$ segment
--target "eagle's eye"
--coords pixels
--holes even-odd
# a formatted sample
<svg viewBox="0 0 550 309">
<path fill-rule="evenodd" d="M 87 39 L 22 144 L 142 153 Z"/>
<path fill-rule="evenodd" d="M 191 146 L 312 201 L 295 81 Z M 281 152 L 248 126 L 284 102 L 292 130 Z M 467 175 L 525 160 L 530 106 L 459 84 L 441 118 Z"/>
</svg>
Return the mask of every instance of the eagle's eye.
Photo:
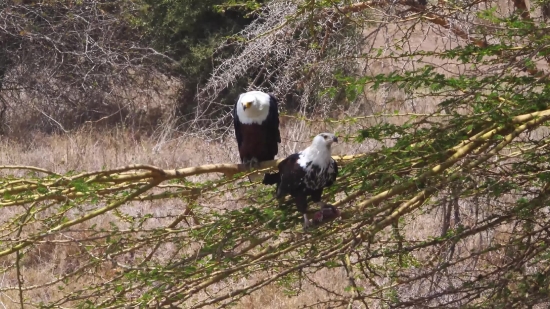
<svg viewBox="0 0 550 309">
<path fill-rule="evenodd" d="M 323 136 L 326 141 L 327 137 L 326 134 L 325 136 L 324 134 Z"/>
</svg>

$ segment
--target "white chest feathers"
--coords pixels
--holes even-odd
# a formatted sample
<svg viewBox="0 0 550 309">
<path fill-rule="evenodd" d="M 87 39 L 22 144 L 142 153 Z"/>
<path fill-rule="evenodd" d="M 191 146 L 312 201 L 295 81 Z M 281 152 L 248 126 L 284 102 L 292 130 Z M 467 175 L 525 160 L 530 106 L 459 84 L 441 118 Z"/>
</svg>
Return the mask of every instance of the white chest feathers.
<svg viewBox="0 0 550 309">
<path fill-rule="evenodd" d="M 330 180 L 330 175 L 335 172 L 331 163 L 332 161 L 330 154 L 330 151 L 318 152 L 318 150 L 313 147 L 309 147 L 301 153 L 297 162 L 305 170 L 305 174 L 302 180 L 306 188 L 312 190 L 316 190 L 324 188 Z"/>
<path fill-rule="evenodd" d="M 271 99 L 269 95 L 263 92 L 259 91 L 251 91 L 240 95 L 239 99 L 236 105 L 236 110 L 239 121 L 243 124 L 260 124 L 264 122 L 267 118 L 269 114 L 270 107 L 270 103 Z"/>
<path fill-rule="evenodd" d="M 307 170 L 313 165 L 315 165 L 321 169 L 325 169 L 329 167 L 331 160 L 331 151 L 328 149 L 321 149 L 317 147 L 310 146 L 301 152 L 299 158 L 297 162 L 301 167 Z"/>
</svg>

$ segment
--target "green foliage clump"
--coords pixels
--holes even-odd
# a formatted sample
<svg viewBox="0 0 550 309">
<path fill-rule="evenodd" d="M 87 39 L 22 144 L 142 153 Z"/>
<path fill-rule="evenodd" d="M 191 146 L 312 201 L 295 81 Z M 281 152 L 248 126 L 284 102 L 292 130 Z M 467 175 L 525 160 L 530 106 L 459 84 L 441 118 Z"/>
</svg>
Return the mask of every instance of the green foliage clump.
<svg viewBox="0 0 550 309">
<path fill-rule="evenodd" d="M 212 57 L 217 48 L 224 40 L 240 31 L 253 20 L 251 13 L 258 8 L 264 0 L 239 1 L 231 0 L 206 0 L 202 1 L 186 0 L 181 1 L 167 0 L 142 0 L 142 12 L 140 16 L 140 22 L 146 36 L 152 43 L 154 47 L 165 53 L 178 62 L 177 66 L 173 68 L 175 74 L 182 76 L 185 82 L 185 89 L 181 100 L 187 104 L 192 100 L 198 86 L 206 80 L 211 74 L 213 67 Z"/>
</svg>

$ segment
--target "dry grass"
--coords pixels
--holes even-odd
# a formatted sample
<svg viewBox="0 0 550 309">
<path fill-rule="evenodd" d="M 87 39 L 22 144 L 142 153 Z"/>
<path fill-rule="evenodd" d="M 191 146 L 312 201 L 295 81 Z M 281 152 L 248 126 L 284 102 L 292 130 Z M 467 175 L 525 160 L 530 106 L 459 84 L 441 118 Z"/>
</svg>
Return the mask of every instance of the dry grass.
<svg viewBox="0 0 550 309">
<path fill-rule="evenodd" d="M 214 163 L 239 162 L 236 145 L 231 135 L 220 141 L 209 141 L 185 135 L 160 143 L 150 138 L 133 134 L 125 130 L 96 131 L 91 129 L 83 129 L 77 132 L 61 135 L 30 134 L 26 139 L 17 141 L 6 139 L 0 140 L 0 165 L 26 165 L 40 167 L 60 173 L 109 169 L 132 164 L 147 164 L 170 169 Z M 303 286 L 284 287 L 273 284 L 242 299 L 236 308 L 294 308 L 329 299 L 328 289 L 347 295 L 348 278 L 342 269 L 323 269 L 307 277 Z M 51 242 L 58 239 L 48 239 L 27 253 L 23 262 L 25 279 L 25 285 L 42 284 L 58 276 L 72 272 L 84 264 L 89 256 L 74 242 L 60 244 Z M 383 117 L 363 120 L 352 125 L 319 121 L 310 123 L 289 117 L 281 117 L 283 142 L 278 157 L 283 157 L 307 147 L 313 135 L 322 132 L 335 132 L 341 136 L 354 135 L 357 130 L 378 122 L 392 122 L 400 124 L 406 121 L 407 117 Z M 387 85 L 375 93 L 366 88 L 366 103 L 348 110 L 351 115 L 363 115 L 367 109 L 369 113 L 398 111 L 403 112 L 428 113 L 436 111 L 436 97 L 412 100 L 393 85 Z M 183 203 L 179 198 L 152 202 L 134 203 L 119 208 L 121 212 L 134 216 L 149 214 L 155 219 L 147 221 L 146 228 L 165 226 L 183 211 Z M 413 213 L 402 226 L 405 238 L 409 240 L 422 241 L 441 234 L 444 221 L 441 204 L 436 204 L 430 212 Z M 450 43 L 442 36 L 423 36 L 425 32 L 421 31 L 410 41 L 416 48 L 432 50 Z M 352 154 L 369 152 L 380 146 L 377 142 L 367 141 L 361 144 L 342 142 L 335 147 L 334 154 Z M 206 202 L 209 206 L 230 209 L 243 206 L 243 200 L 228 193 Z M 54 285 L 49 289 L 42 289 L 24 294 L 33 302 L 48 301 L 58 298 L 62 292 Z M 102 269 L 96 269 L 94 276 L 72 281 L 65 289 L 77 288 L 92 278 L 111 278 L 118 270 L 105 264 Z M 17 307 L 17 290 L 0 293 L 0 307 L 8 308 Z M 4 269 L 4 274 L 0 279 L 0 288 L 18 285 L 14 269 Z M 496 235 L 486 234 L 485 242 L 505 242 L 511 231 L 503 227 Z M 379 62 L 365 69 L 365 73 L 389 72 L 395 68 L 385 63 Z M 481 240 L 471 239 L 459 245 L 462 252 L 468 252 L 473 246 L 481 246 Z M 463 220 L 467 223 L 474 202 L 459 205 Z M 177 250 L 175 244 L 167 243 L 161 249 L 167 258 Z M 4 217 L 11 217 L 21 209 L 2 209 Z M 106 227 L 109 223 L 97 218 L 87 223 Z M 506 256 L 505 251 L 488 263 L 497 265 Z M 232 283 L 232 288 L 243 287 L 248 279 Z M 124 256 L 124 263 L 131 264 L 135 261 L 135 256 Z M 86 238 L 84 234 L 73 233 L 64 238 Z M 201 244 L 189 244 L 187 250 L 195 251 Z M 14 261 L 0 260 L 0 267 L 6 267 Z M 214 178 L 219 176 L 197 176 L 192 180 L 203 180 L 208 177 Z M 370 282 L 357 282 L 369 289 Z M 289 292 L 299 290 L 304 291 L 296 296 Z M 387 239 L 379 239 L 382 247 Z M 330 306 L 320 305 L 316 308 L 326 308 Z M 423 287 L 417 287 L 420 294 Z M 427 255 L 431 252 L 421 252 Z"/>
<path fill-rule="evenodd" d="M 73 134 L 54 135 L 30 134 L 24 142 L 7 139 L 0 140 L 0 165 L 23 165 L 39 167 L 59 173 L 66 173 L 72 171 L 89 171 L 114 168 L 134 164 L 148 164 L 164 168 L 177 168 L 222 162 L 227 163 L 239 161 L 236 144 L 232 136 L 223 141 L 207 141 L 192 137 L 182 136 L 163 143 L 161 148 L 154 139 L 134 135 L 127 131 L 117 130 L 99 132 L 90 130 L 81 130 Z M 40 285 L 56 278 L 74 271 L 85 264 L 90 255 L 82 249 L 81 244 L 69 240 L 87 238 L 86 231 L 67 233 L 56 238 L 49 238 L 27 251 L 22 262 L 25 286 Z M 308 145 L 315 134 L 326 131 L 339 132 L 340 136 L 354 133 L 356 129 L 367 126 L 369 120 L 361 121 L 353 126 L 320 122 L 307 123 L 293 119 L 287 119 L 282 126 L 282 142 L 279 158 L 304 148 Z M 311 300 L 326 300 L 330 296 L 321 288 L 306 283 L 302 288 L 309 299 L 298 296 L 287 296 L 289 287 L 271 286 L 242 300 L 240 308 L 292 308 L 311 303 Z M 159 201 L 135 203 L 123 206 L 119 210 L 123 213 L 134 216 L 149 214 L 155 218 L 148 221 L 144 229 L 164 225 L 182 212 L 184 203 L 179 198 Z M 24 293 L 36 303 L 52 301 L 73 288 L 81 287 L 89 278 L 70 281 L 63 291 L 58 291 L 56 284 L 47 289 L 39 289 Z M 323 270 L 311 275 L 308 282 L 326 282 L 326 287 L 343 291 L 347 284 L 346 276 L 339 270 Z M 377 147 L 377 143 L 369 142 L 361 144 L 341 142 L 334 148 L 334 154 L 351 154 L 368 152 Z M 243 206 L 241 198 L 226 194 L 207 204 L 224 209 L 232 209 Z M 0 280 L 0 287 L 17 286 L 17 276 L 13 268 L 5 269 L 14 261 L 2 260 L 0 264 L 4 269 L 3 276 Z M 0 293 L 0 307 L 10 308 L 18 304 L 17 290 Z M 115 275 L 116 269 L 105 264 L 93 274 L 97 278 L 109 278 Z M 10 218 L 25 210 L 16 207 L 2 209 L 4 218 Z M 103 216 L 90 221 L 87 226 L 93 225 L 109 227 Z M 176 249 L 168 243 L 162 249 L 167 257 Z M 124 256 L 124 263 L 132 264 L 134 256 Z M 195 250 L 201 244 L 190 244 L 188 250 Z M 203 180 L 207 177 L 221 177 L 220 176 L 199 176 L 193 180 Z M 119 228 L 124 228 L 123 222 L 118 221 Z M 236 286 L 246 282 L 235 282 Z M 105 249 L 97 248 L 98 252 Z"/>
<path fill-rule="evenodd" d="M 23 143 L 5 139 L 0 141 L 0 165 L 26 165 L 40 167 L 60 173 L 108 169 L 133 164 L 148 164 L 164 168 L 176 168 L 215 163 L 238 162 L 236 144 L 231 135 L 223 141 L 207 141 L 192 137 L 183 136 L 164 142 L 160 148 L 156 141 L 149 138 L 136 136 L 126 131 L 118 130 L 97 132 L 86 129 L 72 134 L 62 135 L 47 135 L 33 134 Z M 242 299 L 237 308 L 295 308 L 309 304 L 330 299 L 326 290 L 339 291 L 344 295 L 349 282 L 343 269 L 324 269 L 309 275 L 303 286 L 285 287 L 273 284 Z M 22 263 L 26 286 L 43 284 L 57 277 L 74 271 L 85 264 L 90 257 L 78 242 L 70 242 L 69 239 L 83 239 L 87 237 L 85 231 L 64 234 L 61 238 L 47 239 L 27 252 Z M 374 120 L 368 119 L 349 125 L 321 122 L 308 123 L 290 118 L 282 122 L 282 142 L 279 158 L 307 147 L 313 135 L 326 131 L 339 132 L 340 136 L 355 134 L 356 130 L 369 125 Z M 120 207 L 120 212 L 134 216 L 149 214 L 153 216 L 144 228 L 166 225 L 183 211 L 183 202 L 178 199 L 170 199 L 161 201 L 134 203 Z M 105 280 L 117 274 L 117 268 L 104 264 L 89 278 L 74 279 L 60 292 L 55 284 L 47 289 L 39 289 L 25 293 L 25 297 L 31 298 L 32 302 L 51 301 L 66 293 L 70 289 L 80 287 L 92 278 Z M 437 234 L 441 229 L 440 214 L 434 213 L 417 217 L 411 224 L 411 234 L 406 236 L 411 239 L 424 239 Z M 334 154 L 352 154 L 369 152 L 378 147 L 377 143 L 369 141 L 361 144 L 342 142 L 335 147 Z M 241 198 L 226 194 L 218 199 L 204 202 L 221 209 L 232 209 L 243 206 Z M 0 293 L 0 307 L 10 308 L 18 304 L 17 290 Z M 17 286 L 17 278 L 14 269 L 4 269 L 4 274 L 0 282 L 0 287 Z M 162 248 L 166 259 L 177 250 L 175 244 L 166 243 Z M 89 221 L 88 225 L 109 226 L 104 217 Z M 121 257 L 123 263 L 132 264 L 137 257 L 132 254 Z M 5 217 L 11 217 L 21 209 L 3 209 Z M 233 282 L 232 288 L 238 288 L 251 278 L 239 282 Z M 187 250 L 196 250 L 201 244 L 189 244 Z M 14 261 L 0 261 L 0 267 L 6 267 Z M 199 176 L 194 180 L 203 180 L 208 177 L 220 176 Z M 299 288 L 303 293 L 293 296 Z M 124 228 L 123 222 L 119 221 L 119 227 Z M 398 116 L 394 121 L 402 124 Z M 98 253 L 106 248 L 96 248 Z M 325 308 L 329 306 L 320 305 L 316 308 Z M 61 240 L 69 242 L 54 243 Z"/>
<path fill-rule="evenodd" d="M 0 140 L 0 165 L 26 165 L 39 167 L 59 173 L 74 171 L 90 171 L 115 168 L 132 164 L 147 164 L 169 169 L 216 163 L 238 162 L 238 152 L 233 136 L 226 136 L 224 140 L 211 141 L 185 135 L 161 142 L 123 130 L 98 131 L 90 129 L 82 129 L 72 133 L 60 135 L 44 135 L 32 132 L 27 138 L 16 141 L 6 139 Z M 309 276 L 303 286 L 285 287 L 273 284 L 242 299 L 237 308 L 294 308 L 326 300 L 332 296 L 326 290 L 338 291 L 344 295 L 348 294 L 345 290 L 349 283 L 346 275 L 342 269 L 324 269 Z M 73 271 L 84 264 L 89 257 L 74 243 L 56 244 L 46 241 L 25 254 L 25 285 L 42 284 L 59 276 Z M 408 117 L 383 116 L 363 119 L 354 123 L 336 123 L 320 121 L 307 122 L 291 117 L 281 116 L 282 141 L 278 157 L 284 157 L 307 147 L 313 136 L 321 132 L 335 132 L 341 137 L 348 136 L 353 139 L 358 129 L 369 127 L 372 123 L 389 122 L 402 125 Z M 362 116 L 376 112 L 392 111 L 423 113 L 434 111 L 434 101 L 425 101 L 411 105 L 402 92 L 389 86 L 366 96 L 370 108 L 366 109 L 364 104 L 350 109 L 346 114 Z M 134 203 L 120 207 L 120 212 L 133 216 L 153 215 L 153 219 L 147 221 L 146 228 L 165 226 L 183 211 L 184 203 L 179 198 L 159 201 Z M 117 270 L 104 264 L 91 277 L 71 281 L 64 291 L 59 291 L 55 285 L 48 289 L 37 290 L 24 294 L 35 302 L 47 302 L 58 298 L 72 288 L 77 288 L 91 278 L 109 278 L 115 275 Z M 435 212 L 415 217 L 408 225 L 406 238 L 422 240 L 439 234 L 442 226 L 441 214 Z M 334 154 L 348 154 L 367 153 L 379 147 L 379 143 L 370 140 L 360 143 L 341 141 L 333 149 Z M 232 209 L 245 206 L 241 197 L 228 193 L 207 201 L 203 200 L 201 205 L 221 209 Z M 0 294 L 0 303 L 11 309 L 17 303 L 17 294 L 15 290 Z M 14 270 L 7 270 L 0 284 L 0 288 L 7 286 L 18 286 Z M 178 250 L 176 245 L 168 243 L 162 247 L 165 259 Z M 88 225 L 109 226 L 104 217 L 89 221 Z M 202 180 L 221 177 L 216 175 L 194 176 L 191 180 Z M 122 263 L 132 264 L 137 257 L 124 255 Z M 19 209 L 3 209 L 6 217 L 12 217 Z M 248 283 L 243 279 L 230 287 L 235 289 Z M 189 244 L 187 250 L 194 251 L 202 244 Z M 77 239 L 86 237 L 76 233 L 64 236 Z M 369 289 L 369 282 L 357 282 Z M 297 289 L 304 291 L 297 296 L 293 296 Z M 10 261 L 1 262 L 0 266 L 10 265 Z M 326 308 L 330 305 L 320 305 L 316 308 Z M 124 224 L 119 220 L 118 224 L 122 229 Z"/>
<path fill-rule="evenodd" d="M 168 169 L 215 163 L 238 162 L 236 143 L 230 135 L 223 141 L 209 141 L 187 136 L 183 136 L 164 142 L 161 146 L 153 139 L 136 136 L 126 131 L 118 130 L 98 132 L 82 130 L 73 134 L 48 136 L 36 134 L 29 136 L 25 143 L 5 139 L 0 141 L 0 165 L 28 165 L 44 168 L 60 173 L 109 169 L 136 163 L 153 165 Z M 70 239 L 85 239 L 91 236 L 84 231 L 68 231 L 53 238 L 48 238 L 25 252 L 22 271 L 25 279 L 24 286 L 43 284 L 83 267 L 92 254 L 101 255 L 109 248 L 98 247 L 90 251 L 82 250 L 83 244 Z M 284 286 L 273 284 L 242 299 L 236 308 L 296 308 L 313 303 L 321 304 L 315 308 L 335 307 L 322 302 L 331 298 L 327 290 L 349 295 L 345 288 L 350 284 L 344 270 L 340 269 L 322 269 L 306 275 L 302 285 Z M 309 123 L 289 118 L 282 122 L 282 142 L 279 158 L 306 146 L 314 134 L 325 131 L 340 132 L 340 136 L 355 134 L 356 130 L 382 120 L 367 118 L 352 125 L 314 121 Z M 444 222 L 443 212 L 445 193 L 443 192 L 440 200 L 407 216 L 400 228 L 406 241 L 419 242 L 441 235 Z M 170 224 L 184 209 L 184 202 L 178 199 L 166 199 L 161 201 L 132 203 L 118 208 L 121 213 L 137 217 L 148 215 L 153 217 L 142 227 L 153 228 Z M 118 274 L 118 269 L 106 262 L 93 270 L 89 277 L 72 278 L 63 291 L 58 290 L 57 285 L 25 292 L 25 297 L 32 302 L 48 302 L 59 298 L 72 289 L 76 289 L 95 281 L 102 282 Z M 496 242 L 505 243 L 511 234 L 512 228 L 504 226 L 495 232 L 489 232 L 479 237 L 471 237 L 456 245 L 456 255 L 466 255 L 474 249 Z M 479 216 L 486 216 L 509 200 L 500 199 L 489 204 L 479 205 L 479 201 L 464 200 L 458 205 L 462 223 L 468 225 L 479 221 Z M 240 188 L 238 193 L 227 193 L 212 199 L 201 197 L 201 205 L 225 209 L 241 207 L 249 203 L 238 194 L 245 190 Z M 367 141 L 361 144 L 342 141 L 335 149 L 335 154 L 351 154 L 369 152 L 379 147 L 378 143 Z M 160 249 L 159 262 L 169 259 L 178 252 L 195 252 L 201 247 L 200 243 L 186 243 L 181 251 L 176 243 L 165 241 Z M 3 269 L 3 275 L 0 280 L 0 288 L 18 286 L 15 269 L 9 268 L 13 260 L 1 259 L 0 265 Z M 107 228 L 111 219 L 121 228 L 125 227 L 123 220 L 111 213 L 96 218 L 79 227 L 83 229 L 94 224 Z M 18 305 L 17 289 L 0 292 L 0 307 L 12 308 Z M 239 289 L 259 277 L 243 279 L 230 279 L 210 289 Z M 486 265 L 502 265 L 507 259 L 508 251 L 503 249 L 487 255 Z M 118 262 L 130 265 L 136 264 L 147 252 L 138 251 L 118 257 Z M 393 244 L 390 230 L 384 230 L 373 243 L 381 248 Z M 417 259 L 424 260 L 447 253 L 422 251 L 415 254 Z M 10 218 L 22 212 L 24 208 L 3 208 L 3 218 Z M 410 286 L 411 293 L 426 294 L 426 286 Z M 365 280 L 358 280 L 358 284 L 371 292 L 373 285 Z M 385 120 L 403 124 L 404 117 L 393 117 Z M 196 176 L 193 180 L 203 180 L 207 177 L 217 178 L 221 176 L 211 175 L 207 176 Z M 383 261 L 379 258 L 371 261 L 383 268 Z M 378 284 L 384 284 L 385 278 L 376 278 Z M 456 222 L 451 222 L 451 228 L 456 227 Z M 476 213 L 475 207 L 484 210 Z M 82 205 L 82 207 L 98 207 L 91 205 Z"/>
</svg>

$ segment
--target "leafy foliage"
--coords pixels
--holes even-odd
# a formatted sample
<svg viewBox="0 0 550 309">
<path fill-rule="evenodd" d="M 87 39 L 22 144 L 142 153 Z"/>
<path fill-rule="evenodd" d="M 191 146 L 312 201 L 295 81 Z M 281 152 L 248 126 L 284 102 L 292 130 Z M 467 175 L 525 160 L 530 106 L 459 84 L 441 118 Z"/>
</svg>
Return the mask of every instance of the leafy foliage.
<svg viewBox="0 0 550 309">
<path fill-rule="evenodd" d="M 245 1 L 235 1 L 219 0 L 197 1 L 190 0 L 180 1 L 164 0 L 160 1 L 150 0 L 141 0 L 143 4 L 141 19 L 142 27 L 154 46 L 176 60 L 179 64 L 174 71 L 181 75 L 185 81 L 184 91 L 181 98 L 180 116 L 184 116 L 194 107 L 193 102 L 197 87 L 204 83 L 212 71 L 212 57 L 218 46 L 229 37 L 244 28 L 252 19 L 249 14 L 258 8 L 263 0 Z"/>
<path fill-rule="evenodd" d="M 322 196 L 344 211 L 341 218 L 304 233 L 300 228 L 300 219 L 287 200 L 276 206 L 272 189 L 248 183 L 239 166 L 229 164 L 188 168 L 176 171 L 147 166 L 135 166 L 106 171 L 61 175 L 30 167 L 17 167 L 28 175 L 6 175 L 0 182 L 0 207 L 18 209 L 5 217 L 1 227 L 0 257 L 6 257 L 4 271 L 16 279 L 1 292 L 15 291 L 21 303 L 29 302 L 24 296 L 31 290 L 47 290 L 54 285 L 63 292 L 36 306 L 108 308 L 129 307 L 187 307 L 228 306 L 268 286 L 278 286 L 286 295 L 299 295 L 310 306 L 414 307 L 418 306 L 483 308 L 546 305 L 550 291 L 549 230 L 548 207 L 550 199 L 548 160 L 550 153 L 548 56 L 550 43 L 542 11 L 537 17 L 520 1 L 514 2 L 514 12 L 500 11 L 498 2 L 446 2 L 425 4 L 407 1 L 398 2 L 298 1 L 271 1 L 243 41 L 242 52 L 262 50 L 258 41 L 269 42 L 268 53 L 258 52 L 247 65 L 213 77 L 212 89 L 218 89 L 220 77 L 240 78 L 243 68 L 255 72 L 261 62 L 266 70 L 295 63 L 302 50 L 304 65 L 293 71 L 276 71 L 289 88 L 298 87 L 298 81 L 314 81 L 305 93 L 336 98 L 341 92 L 351 107 L 372 94 L 399 92 L 401 100 L 385 100 L 381 113 L 370 114 L 359 108 L 359 116 L 321 122 L 330 131 L 356 126 L 344 140 L 377 145 L 371 152 L 341 159 L 343 167 L 337 183 Z M 79 265 L 30 285 L 27 278 L 43 245 L 60 246 L 68 242 L 74 243 L 72 257 Z M 415 29 L 429 23 L 454 38 L 432 48 L 410 47 L 419 36 Z M 134 213 L 128 205 L 173 198 L 181 199 L 183 208 L 175 213 Z M 318 278 L 328 272 L 345 277 L 346 287 Z M 305 283 L 325 292 L 325 298 L 308 300 Z M 190 176 L 223 172 L 226 177 L 191 181 Z M 214 71 L 222 69 L 247 58 L 236 54 Z M 381 64 L 377 69 L 359 70 L 356 63 Z M 385 31 L 399 34 L 381 42 L 376 37 Z M 262 168 L 274 167 L 277 162 L 263 162 Z M 341 42 L 347 44 L 340 54 L 335 52 Z M 325 46 L 322 38 L 311 34 L 327 33 Z M 385 13 L 377 17 L 373 4 Z M 270 16 L 286 16 L 276 22 Z"/>
<path fill-rule="evenodd" d="M 111 1 L 3 1 L 1 5 L 0 22 L 5 25 L 0 30 L 2 45 L 0 49 L 0 117 L 2 121 L 1 133 L 16 135 L 21 131 L 67 132 L 88 123 L 109 126 L 121 124 L 150 133 L 173 116 L 179 104 L 180 115 L 193 108 L 194 93 L 198 85 L 204 82 L 212 70 L 211 56 L 216 48 L 226 37 L 238 31 L 252 20 L 247 14 L 260 4 L 255 1 L 180 1 L 118 0 Z M 180 91 L 179 98 L 171 93 Z"/>
</svg>

